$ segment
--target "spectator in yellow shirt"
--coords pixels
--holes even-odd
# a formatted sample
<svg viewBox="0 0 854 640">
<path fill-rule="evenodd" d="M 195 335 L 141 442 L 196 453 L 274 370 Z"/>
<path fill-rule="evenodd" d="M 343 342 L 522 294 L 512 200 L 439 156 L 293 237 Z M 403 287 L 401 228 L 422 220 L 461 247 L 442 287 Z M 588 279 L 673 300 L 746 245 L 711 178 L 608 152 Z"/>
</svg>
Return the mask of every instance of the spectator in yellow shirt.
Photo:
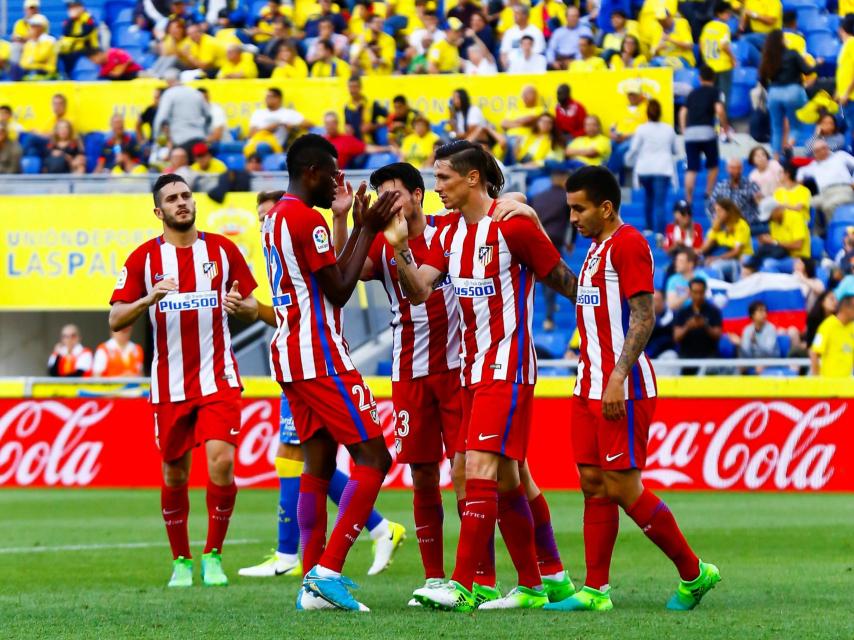
<svg viewBox="0 0 854 640">
<path fill-rule="evenodd" d="M 647 66 L 648 62 L 647 58 L 641 53 L 641 47 L 639 39 L 632 34 L 628 34 L 623 39 L 620 50 L 617 54 L 610 57 L 609 66 L 610 70 L 619 70 L 639 68 Z"/>
<path fill-rule="evenodd" d="M 214 37 L 205 33 L 200 24 L 190 23 L 186 28 L 186 38 L 177 45 L 177 53 L 180 63 L 188 69 L 199 69 L 209 77 L 214 77 L 222 64 L 223 54 L 222 43 Z"/>
<path fill-rule="evenodd" d="M 15 21 L 11 34 L 11 42 L 21 44 L 27 41 L 29 34 L 29 24 L 28 20 L 34 16 L 40 14 L 40 0 L 25 0 L 23 5 L 24 11 L 22 17 Z M 46 30 L 49 31 L 49 23 Z"/>
<path fill-rule="evenodd" d="M 739 30 L 744 34 L 743 38 L 750 46 L 749 54 L 747 62 L 748 65 L 758 67 L 761 59 L 761 53 L 768 33 L 782 28 L 783 14 L 783 8 L 781 0 L 744 0 L 740 19 Z"/>
<path fill-rule="evenodd" d="M 619 181 L 623 172 L 625 156 L 631 146 L 631 139 L 638 127 L 647 121 L 647 105 L 646 98 L 642 92 L 642 86 L 640 80 L 633 80 L 628 82 L 625 89 L 628 102 L 623 114 L 611 128 L 609 136 L 612 142 L 612 152 L 608 162 L 609 169 L 616 174 Z"/>
<path fill-rule="evenodd" d="M 268 0 L 268 4 L 260 9 L 255 25 L 250 31 L 254 41 L 259 44 L 263 44 L 273 36 L 274 30 L 274 23 L 279 16 L 285 16 L 290 22 L 293 17 L 293 10 L 292 6 L 282 4 L 280 0 Z"/>
<path fill-rule="evenodd" d="M 566 157 L 565 149 L 559 138 L 558 132 L 556 129 L 554 116 L 548 113 L 541 113 L 537 120 L 532 133 L 520 139 L 516 152 L 516 161 L 526 167 L 542 167 L 546 161 L 563 162 Z"/>
<path fill-rule="evenodd" d="M 350 61 L 352 65 L 366 75 L 389 75 L 393 72 L 396 50 L 396 43 L 392 37 L 383 32 L 384 18 L 379 15 L 374 15 L 369 20 L 364 34 L 357 38 L 350 51 Z"/>
<path fill-rule="evenodd" d="M 854 291 L 847 291 L 842 294 L 838 294 L 839 299 L 837 311 L 834 315 L 828 316 L 820 325 L 810 348 L 811 374 L 826 377 L 850 378 L 854 372 Z"/>
<path fill-rule="evenodd" d="M 433 161 L 434 149 L 441 141 L 438 135 L 431 130 L 429 121 L 422 115 L 417 115 L 413 121 L 414 132 L 403 138 L 400 149 L 402 160 L 418 168 L 432 167 Z"/>
<path fill-rule="evenodd" d="M 28 80 L 48 80 L 57 78 L 57 40 L 45 32 L 48 27 L 48 20 L 41 13 L 29 18 L 30 32 L 28 39 L 24 45 L 19 62 L 19 79 Z"/>
<path fill-rule="evenodd" d="M 699 40 L 700 49 L 703 62 L 715 72 L 715 86 L 725 97 L 724 105 L 729 105 L 732 86 L 733 68 L 738 64 L 732 49 L 730 28 L 728 22 L 732 16 L 731 5 L 723 0 L 719 0 L 715 6 L 715 17 L 703 27 Z"/>
<path fill-rule="evenodd" d="M 275 62 L 276 65 L 271 75 L 271 79 L 280 80 L 307 78 L 309 74 L 308 67 L 306 63 L 299 55 L 293 43 L 289 42 L 284 42 L 280 48 L 277 54 Z"/>
<path fill-rule="evenodd" d="M 651 65 L 656 66 L 668 66 L 674 68 L 694 67 L 696 63 L 693 51 L 694 43 L 690 25 L 684 18 L 676 17 L 665 8 L 655 13 L 659 27 L 655 31 L 654 44 L 651 51 Z"/>
<path fill-rule="evenodd" d="M 796 181 L 797 168 L 791 162 L 784 163 L 780 186 L 774 191 L 773 197 L 776 201 L 785 206 L 787 211 L 797 214 L 800 218 L 805 229 L 807 237 L 809 237 L 810 206 L 812 194 L 809 189 Z"/>
<path fill-rule="evenodd" d="M 729 282 L 736 282 L 740 271 L 740 261 L 742 257 L 752 255 L 753 251 L 750 227 L 743 217 L 737 205 L 730 199 L 722 198 L 715 201 L 714 206 L 714 214 L 712 226 L 707 233 L 706 239 L 701 249 L 701 253 L 705 256 L 705 264 L 714 266 L 720 269 L 725 280 Z"/>
<path fill-rule="evenodd" d="M 136 156 L 137 150 L 133 144 L 123 144 L 117 157 L 115 165 L 110 172 L 113 175 L 143 175 L 148 173 L 148 169 L 140 163 Z"/>
<path fill-rule="evenodd" d="M 242 46 L 238 44 L 230 44 L 226 51 L 226 57 L 221 66 L 216 78 L 223 79 L 253 79 L 258 77 L 258 70 L 251 53 L 243 51 Z"/>
<path fill-rule="evenodd" d="M 768 197 L 760 203 L 758 218 L 760 222 L 769 224 L 769 232 L 760 234 L 757 238 L 757 249 L 749 265 L 752 269 L 786 273 L 791 273 L 794 267 L 794 258 L 809 258 L 811 253 L 810 238 L 799 214 L 787 210 L 785 206 Z"/>
<path fill-rule="evenodd" d="M 567 147 L 566 154 L 569 159 L 574 161 L 575 168 L 582 165 L 603 165 L 611 154 L 611 140 L 602 133 L 601 122 L 598 116 L 588 115 L 584 122 L 584 135 L 574 138 Z"/>
<path fill-rule="evenodd" d="M 849 124 L 849 129 L 854 121 L 854 13 L 845 16 L 838 30 L 839 36 L 843 44 L 838 56 L 836 72 L 836 100 L 842 108 L 845 119 Z M 842 0 L 840 0 L 840 14 L 842 9 Z"/>
<path fill-rule="evenodd" d="M 227 166 L 220 160 L 214 157 L 206 143 L 201 142 L 193 145 L 192 152 L 195 159 L 194 163 L 190 167 L 191 170 L 197 173 L 222 174 L 228 171 Z"/>
<path fill-rule="evenodd" d="M 462 44 L 464 39 L 464 25 L 457 17 L 448 19 L 449 28 L 445 34 L 445 38 L 434 42 L 429 48 L 427 52 L 428 67 L 429 73 L 460 73 L 462 60 L 459 54 L 459 48 Z"/>
<path fill-rule="evenodd" d="M 84 56 L 86 51 L 99 48 L 97 23 L 89 12 L 85 8 L 81 0 L 68 0 L 67 5 L 67 18 L 62 25 L 62 36 L 59 47 L 61 59 L 66 73 L 70 75 L 79 59 Z"/>
<path fill-rule="evenodd" d="M 311 77 L 318 78 L 349 78 L 351 74 L 350 65 L 336 56 L 333 44 L 331 40 L 323 40 L 318 42 L 318 49 L 319 57 L 314 63 L 311 68 Z"/>
<path fill-rule="evenodd" d="M 600 45 L 603 52 L 603 58 L 607 60 L 621 51 L 624 40 L 627 35 L 632 35 L 637 39 L 639 31 L 638 21 L 633 20 L 629 20 L 627 14 L 618 8 L 617 10 L 612 11 L 610 18 L 612 28 L 612 32 L 602 35 Z M 638 43 L 638 52 L 639 50 L 639 41 Z"/>
<path fill-rule="evenodd" d="M 531 85 L 526 85 L 522 90 L 521 96 L 522 100 L 522 104 L 514 109 L 510 110 L 506 117 L 501 123 L 502 128 L 505 129 L 506 135 L 511 136 L 523 137 L 529 135 L 533 126 L 544 109 L 544 106 L 541 101 L 535 87 Z"/>
<path fill-rule="evenodd" d="M 569 66 L 569 72 L 583 73 L 595 71 L 607 70 L 607 65 L 602 57 L 598 56 L 594 40 L 590 35 L 583 35 L 579 37 L 579 48 L 580 58 L 572 61 Z"/>
</svg>

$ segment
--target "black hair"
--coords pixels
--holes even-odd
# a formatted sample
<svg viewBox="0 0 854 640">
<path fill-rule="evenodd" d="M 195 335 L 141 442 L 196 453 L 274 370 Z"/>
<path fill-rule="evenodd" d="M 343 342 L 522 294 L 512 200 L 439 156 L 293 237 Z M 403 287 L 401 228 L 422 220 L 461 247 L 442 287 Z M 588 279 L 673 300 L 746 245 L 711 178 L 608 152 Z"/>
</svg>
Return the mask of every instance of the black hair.
<svg viewBox="0 0 854 640">
<path fill-rule="evenodd" d="M 527 39 L 533 43 L 534 41 L 533 37 L 527 34 L 524 34 L 521 39 L 522 41 Z"/>
<path fill-rule="evenodd" d="M 782 17 L 782 24 L 787 25 L 797 24 L 797 18 L 798 20 L 797 12 L 793 10 L 784 10 Z"/>
<path fill-rule="evenodd" d="M 249 162 L 256 162 L 260 163 L 264 160 L 263 159 L 261 155 L 257 153 L 252 153 L 254 154 L 249 155 L 247 159 L 246 160 L 247 164 Z"/>
<path fill-rule="evenodd" d="M 375 171 L 370 175 L 369 181 L 372 188 L 376 190 L 385 182 L 395 180 L 399 180 L 408 191 L 413 194 L 416 189 L 421 189 L 421 204 L 423 204 L 425 190 L 425 186 L 423 178 L 419 170 L 409 163 L 401 162 L 397 162 L 386 165 Z"/>
<path fill-rule="evenodd" d="M 209 92 L 207 88 L 203 87 L 200 87 L 196 90 L 198 91 L 204 95 L 208 96 L 209 94 Z"/>
<path fill-rule="evenodd" d="M 407 104 L 407 101 L 405 96 L 401 94 L 394 96 L 392 102 L 396 104 Z"/>
<path fill-rule="evenodd" d="M 714 10 L 714 14 L 719 15 L 732 10 L 732 8 L 730 4 L 724 0 L 719 0 L 715 3 Z"/>
<path fill-rule="evenodd" d="M 610 12 L 612 17 L 615 15 L 622 17 L 624 19 L 628 19 L 628 16 L 626 12 L 620 9 L 617 9 Z"/>
<path fill-rule="evenodd" d="M 647 111 L 648 119 L 653 122 L 659 122 L 661 118 L 662 114 L 662 108 L 660 103 L 657 100 L 653 99 L 649 101 L 647 107 Z"/>
<path fill-rule="evenodd" d="M 8 113 L 12 113 L 12 109 L 11 106 L 4 104 L 5 105 L 0 105 L 0 110 L 4 110 L 10 112 Z"/>
<path fill-rule="evenodd" d="M 163 187 L 173 183 L 182 183 L 188 186 L 186 180 L 180 175 L 172 173 L 160 175 L 156 181 L 152 189 L 152 191 L 155 207 L 160 208 L 161 204 L 161 197 L 160 192 Z"/>
<path fill-rule="evenodd" d="M 793 181 L 797 181 L 797 174 L 798 168 L 792 161 L 788 161 L 783 164 L 783 172 L 789 176 Z"/>
<path fill-rule="evenodd" d="M 568 193 L 584 191 L 590 201 L 597 206 L 601 206 L 604 201 L 611 201 L 615 211 L 619 211 L 621 203 L 621 192 L 620 187 L 614 175 L 606 167 L 590 165 L 576 170 L 568 177 L 565 187 Z"/>
<path fill-rule="evenodd" d="M 279 88 L 275 87 L 270 87 L 269 89 L 268 87 L 268 92 L 272 93 L 278 97 L 280 99 L 284 98 L 283 97 L 283 93 Z"/>
<path fill-rule="evenodd" d="M 763 301 L 759 300 L 755 300 L 749 305 L 748 310 L 748 314 L 751 319 L 755 312 L 761 308 L 767 309 L 767 305 Z"/>
<path fill-rule="evenodd" d="M 338 159 L 338 153 L 335 147 L 325 138 L 316 134 L 306 134 L 296 139 L 287 152 L 286 161 L 287 170 L 292 181 L 301 179 L 303 172 L 312 166 L 316 166 L 334 159 Z"/>
<path fill-rule="evenodd" d="M 319 40 L 318 44 L 323 46 L 328 50 L 334 53 L 334 46 L 331 40 L 327 39 Z"/>
<path fill-rule="evenodd" d="M 701 277 L 697 276 L 697 277 L 692 278 L 689 283 L 689 289 L 695 284 L 701 284 L 704 290 L 704 292 L 707 288 L 707 282 Z"/>
<path fill-rule="evenodd" d="M 586 35 L 581 35 L 578 40 L 584 40 L 589 44 L 594 44 L 595 42 L 594 38 L 592 36 Z"/>
<path fill-rule="evenodd" d="M 685 255 L 687 259 L 696 265 L 698 262 L 698 258 L 697 254 L 692 247 L 684 246 L 676 251 L 674 255 L 674 263 L 675 261 L 675 257 L 681 254 Z"/>
<path fill-rule="evenodd" d="M 485 184 L 488 195 L 492 198 L 497 198 L 503 189 L 504 185 L 504 176 L 494 157 L 480 145 L 464 140 L 457 140 L 437 148 L 435 156 L 436 160 L 447 160 L 452 168 L 461 175 L 473 170 L 478 171 L 481 181 Z"/>
<path fill-rule="evenodd" d="M 716 78 L 716 74 L 715 74 L 714 70 L 707 66 L 703 66 L 700 70 L 700 76 L 701 80 L 708 82 L 714 82 Z"/>
<path fill-rule="evenodd" d="M 281 199 L 285 195 L 285 191 L 277 190 L 279 191 L 262 191 L 257 194 L 257 199 L 256 204 L 259 205 L 265 202 L 270 201 L 276 202 Z"/>
<path fill-rule="evenodd" d="M 468 113 L 471 105 L 471 101 L 468 93 L 464 88 L 459 88 L 453 92 L 459 96 L 460 106 L 459 113 L 462 113 L 463 125 L 463 131 L 468 127 Z"/>
<path fill-rule="evenodd" d="M 809 278 L 816 278 L 816 260 L 810 258 L 802 257 L 801 260 L 804 266 L 805 275 Z"/>
</svg>

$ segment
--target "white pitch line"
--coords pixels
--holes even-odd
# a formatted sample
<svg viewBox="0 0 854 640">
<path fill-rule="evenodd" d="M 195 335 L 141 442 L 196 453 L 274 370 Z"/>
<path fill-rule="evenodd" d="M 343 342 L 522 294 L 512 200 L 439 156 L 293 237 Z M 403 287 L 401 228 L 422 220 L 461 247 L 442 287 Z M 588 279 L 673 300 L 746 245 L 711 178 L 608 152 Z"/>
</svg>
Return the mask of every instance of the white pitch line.
<svg viewBox="0 0 854 640">
<path fill-rule="evenodd" d="M 44 546 L 22 547 L 8 547 L 4 548 L 0 547 L 0 554 L 20 554 L 53 552 L 76 551 L 92 551 L 126 549 L 134 549 L 169 546 L 167 542 L 134 542 L 132 543 L 100 544 L 80 545 Z M 237 539 L 235 540 L 226 540 L 227 545 L 239 545 L 254 544 L 261 541 L 257 539 Z M 192 541 L 191 545 L 203 545 L 206 541 Z"/>
</svg>

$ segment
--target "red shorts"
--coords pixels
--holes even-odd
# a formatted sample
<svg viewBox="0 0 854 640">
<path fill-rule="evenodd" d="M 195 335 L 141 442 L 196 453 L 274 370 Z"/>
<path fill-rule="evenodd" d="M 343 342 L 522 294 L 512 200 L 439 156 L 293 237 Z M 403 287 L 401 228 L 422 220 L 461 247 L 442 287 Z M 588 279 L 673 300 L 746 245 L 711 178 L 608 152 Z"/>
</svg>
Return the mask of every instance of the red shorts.
<svg viewBox="0 0 854 640">
<path fill-rule="evenodd" d="M 325 429 L 337 443 L 346 445 L 369 440 L 383 435 L 378 419 L 376 403 L 371 392 L 357 370 L 336 374 L 302 381 L 279 383 L 289 403 L 298 437 L 304 443 L 319 431 Z"/>
<path fill-rule="evenodd" d="M 462 453 L 469 450 L 493 452 L 518 461 L 524 461 L 526 457 L 532 415 L 534 388 L 533 384 L 519 384 L 499 380 L 481 383 L 462 389 L 462 403 L 463 417 L 458 444 L 458 451 Z"/>
<path fill-rule="evenodd" d="M 209 440 L 220 440 L 236 445 L 241 426 L 241 396 L 239 388 L 230 388 L 213 394 L 182 401 L 153 404 L 154 415 L 155 441 L 164 461 L 169 462 L 179 459 L 189 450 Z"/>
<path fill-rule="evenodd" d="M 392 396 L 396 417 L 395 445 L 398 462 L 408 464 L 441 462 L 444 453 L 449 459 L 454 457 L 462 416 L 461 389 L 459 369 L 409 380 L 392 382 Z"/>
<path fill-rule="evenodd" d="M 656 398 L 626 400 L 626 417 L 616 421 L 606 420 L 602 415 L 602 401 L 573 396 L 571 413 L 572 441 L 576 463 L 580 465 L 589 465 L 611 470 L 644 469 L 646 464 L 648 434 L 656 403 Z"/>
</svg>

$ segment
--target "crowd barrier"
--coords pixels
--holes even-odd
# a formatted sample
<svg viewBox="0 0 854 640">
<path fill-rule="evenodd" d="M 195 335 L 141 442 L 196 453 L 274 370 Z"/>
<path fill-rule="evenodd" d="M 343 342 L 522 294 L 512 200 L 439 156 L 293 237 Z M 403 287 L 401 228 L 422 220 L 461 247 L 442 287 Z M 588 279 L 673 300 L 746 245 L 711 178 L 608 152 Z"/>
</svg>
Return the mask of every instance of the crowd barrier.
<svg viewBox="0 0 854 640">
<path fill-rule="evenodd" d="M 523 86 L 532 85 L 537 88 L 548 110 L 553 111 L 557 86 L 565 82 L 571 84 L 573 97 L 585 105 L 588 112 L 600 116 L 605 131 L 624 115 L 627 102 L 626 89 L 629 82 L 640 81 L 645 94 L 658 99 L 662 105 L 662 121 L 673 123 L 673 85 L 671 69 L 643 69 L 637 70 L 572 73 L 563 71 L 532 75 L 465 76 L 456 74 L 403 76 L 367 76 L 362 79 L 365 95 L 388 106 L 396 94 L 407 96 L 411 106 L 423 113 L 435 124 L 448 119 L 448 102 L 454 90 L 465 87 L 475 105 L 479 106 L 487 119 L 497 124 L 521 104 L 520 94 Z M 107 130 L 112 113 L 125 114 L 126 126 L 132 126 L 152 101 L 153 88 L 164 84 L 155 79 L 141 79 L 130 82 L 102 82 L 0 83 L 4 103 L 11 105 L 17 121 L 28 131 L 46 131 L 52 126 L 51 97 L 58 92 L 67 96 L 69 103 L 69 115 L 78 129 L 85 132 Z M 341 113 L 349 99 L 346 78 L 324 79 L 310 78 L 281 80 L 221 80 L 199 81 L 190 84 L 208 87 L 211 101 L 223 107 L 229 127 L 240 127 L 246 134 L 251 113 L 264 107 L 264 95 L 270 86 L 283 90 L 285 105 L 299 111 L 312 123 L 322 126 L 324 113 L 331 110 Z"/>
<path fill-rule="evenodd" d="M 854 491 L 854 423 L 852 419 L 853 381 L 804 378 L 685 377 L 660 379 L 660 393 L 650 435 L 648 464 L 643 476 L 650 487 L 695 490 L 829 491 Z M 0 487 L 159 487 L 159 458 L 154 441 L 154 427 L 143 386 L 82 384 L 75 386 L 32 385 L 23 379 L 0 380 Z M 534 405 L 529 462 L 539 485 L 549 489 L 573 489 L 579 487 L 570 438 L 572 378 L 548 378 L 538 384 Z M 278 441 L 279 388 L 268 379 L 247 379 L 243 402 L 243 421 L 236 457 L 236 479 L 241 487 L 277 487 L 273 462 Z M 369 378 L 390 453 L 395 456 L 395 422 L 388 379 Z M 395 462 L 385 482 L 388 487 L 403 488 L 412 485 L 407 467 Z M 193 486 L 205 486 L 205 464 L 199 456 L 190 479 Z M 351 463 L 343 447 L 339 454 L 339 466 L 346 469 Z M 449 486 L 448 463 L 442 473 L 443 485 Z"/>
</svg>

